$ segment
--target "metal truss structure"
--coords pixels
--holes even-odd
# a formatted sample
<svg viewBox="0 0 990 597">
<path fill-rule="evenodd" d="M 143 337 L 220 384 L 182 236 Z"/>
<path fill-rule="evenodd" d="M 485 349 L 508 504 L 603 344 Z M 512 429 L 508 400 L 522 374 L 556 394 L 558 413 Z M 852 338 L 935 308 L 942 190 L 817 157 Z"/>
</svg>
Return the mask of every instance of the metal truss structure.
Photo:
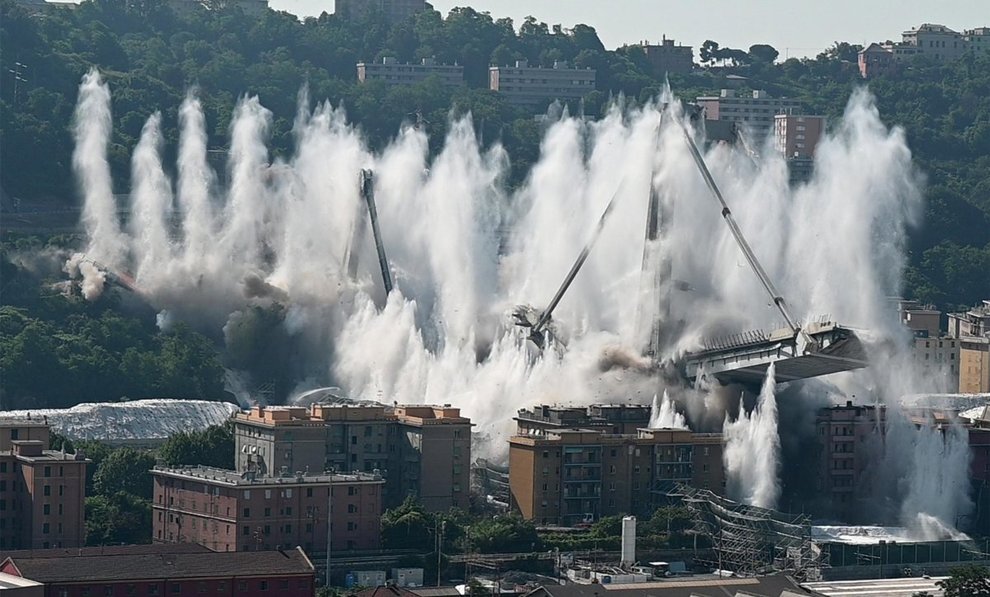
<svg viewBox="0 0 990 597">
<path fill-rule="evenodd" d="M 787 572 L 800 580 L 815 580 L 821 577 L 821 570 L 828 563 L 828 555 L 822 546 L 812 541 L 810 519 L 804 515 L 788 514 L 772 510 L 745 505 L 720 496 L 708 490 L 697 489 L 679 483 L 668 490 L 668 496 L 679 499 L 693 514 L 696 533 L 712 541 L 713 561 L 705 563 L 715 568 L 743 575 L 752 575 Z"/>
</svg>

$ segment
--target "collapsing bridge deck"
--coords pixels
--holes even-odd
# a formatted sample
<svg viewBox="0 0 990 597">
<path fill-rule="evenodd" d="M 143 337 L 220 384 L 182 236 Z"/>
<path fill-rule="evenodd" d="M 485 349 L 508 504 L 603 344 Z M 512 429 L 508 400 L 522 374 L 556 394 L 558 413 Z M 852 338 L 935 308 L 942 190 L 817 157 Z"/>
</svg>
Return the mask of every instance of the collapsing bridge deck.
<svg viewBox="0 0 990 597">
<path fill-rule="evenodd" d="M 684 363 L 687 376 L 692 381 L 703 375 L 714 377 L 723 383 L 759 384 L 765 379 L 767 370 L 772 361 L 775 365 L 775 379 L 779 383 L 805 379 L 862 368 L 868 365 L 866 350 L 860 337 L 851 329 L 829 322 L 808 325 L 804 329 L 814 342 L 813 350 L 804 350 L 797 334 L 788 328 L 768 332 L 756 331 L 710 342 L 701 350 L 687 355 Z"/>
</svg>

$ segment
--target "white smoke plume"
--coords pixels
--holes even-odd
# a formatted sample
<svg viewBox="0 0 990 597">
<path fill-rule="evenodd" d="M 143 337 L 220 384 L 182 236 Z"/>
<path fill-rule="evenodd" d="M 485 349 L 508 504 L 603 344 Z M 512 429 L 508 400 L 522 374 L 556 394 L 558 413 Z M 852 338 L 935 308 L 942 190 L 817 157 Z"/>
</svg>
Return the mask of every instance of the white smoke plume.
<svg viewBox="0 0 990 597">
<path fill-rule="evenodd" d="M 772 362 L 768 368 L 766 378 L 754 409 L 747 415 L 741 403 L 738 418 L 732 422 L 727 415 L 723 427 L 724 446 L 723 451 L 727 490 L 729 497 L 753 506 L 772 509 L 776 507 L 780 494 L 779 470 L 781 465 L 780 442 L 777 425 L 778 421 L 776 398 L 775 366 Z"/>
<path fill-rule="evenodd" d="M 563 113 L 548 122 L 538 160 L 519 189 L 505 183 L 511 158 L 501 146 L 482 147 L 468 118 L 452 122 L 440 152 L 432 158 L 425 132 L 405 126 L 382 152 L 373 152 L 342 110 L 325 103 L 311 110 L 304 92 L 295 121 L 295 150 L 288 159 L 271 162 L 266 144 L 272 116 L 254 96 L 240 99 L 232 119 L 227 185 L 221 186 L 207 162 L 206 120 L 194 93 L 181 104 L 177 180 L 170 180 L 161 161 L 159 116 L 149 119 L 132 162 L 133 217 L 128 234 L 121 233 L 105 155 L 110 131 L 109 91 L 95 71 L 84 78 L 77 113 L 75 167 L 83 192 L 87 256 L 115 272 L 134 272 L 143 295 L 158 311 L 232 343 L 227 353 L 266 365 L 264 349 L 285 360 L 284 389 L 336 385 L 353 398 L 405 403 L 448 403 L 460 407 L 492 441 L 477 451 L 504 458 L 514 410 L 540 403 L 647 402 L 668 386 L 671 407 L 699 430 L 718 428 L 735 407 L 727 389 L 701 381 L 695 389 L 669 385 L 643 353 L 644 325 L 641 313 L 645 218 L 651 187 L 669 216 L 658 251 L 669 264 L 676 286 L 661 322 L 669 338 L 659 356 L 671 359 L 698 347 L 707 336 L 780 326 L 779 316 L 739 252 L 685 147 L 680 127 L 661 123 L 659 106 L 615 107 L 597 123 Z M 819 145 L 812 181 L 792 188 L 783 158 L 768 152 L 757 162 L 727 146 L 714 146 L 705 156 L 753 249 L 803 322 L 828 313 L 834 321 L 871 329 L 882 342 L 896 337 L 896 318 L 887 310 L 886 297 L 900 292 L 905 228 L 915 222 L 921 202 L 920 184 L 901 130 L 884 127 L 868 93 L 855 93 L 843 117 Z M 736 456 L 731 465 L 746 498 L 765 506 L 777 501 L 779 456 L 773 382 L 768 380 L 756 411 L 725 424 L 736 454 L 764 450 L 763 469 L 744 474 Z M 540 355 L 520 335 L 508 315 L 517 304 L 545 307 L 614 194 L 617 202 L 594 250 L 553 316 L 563 348 Z M 885 367 L 834 377 L 838 390 L 894 400 L 907 360 L 885 359 Z M 394 289 L 386 298 L 359 185 L 361 169 L 373 169 L 376 203 Z M 249 403 L 253 387 L 269 382 L 260 372 L 239 370 L 230 377 L 242 402 Z M 683 117 L 676 101 L 663 120 Z M 104 280 L 89 276 L 92 297 Z M 72 269 L 86 273 L 81 258 Z"/>
<path fill-rule="evenodd" d="M 671 428 L 682 429 L 689 429 L 684 415 L 678 412 L 674 403 L 665 388 L 662 399 L 655 394 L 652 401 L 649 425 L 649 429 L 667 429 Z"/>
</svg>

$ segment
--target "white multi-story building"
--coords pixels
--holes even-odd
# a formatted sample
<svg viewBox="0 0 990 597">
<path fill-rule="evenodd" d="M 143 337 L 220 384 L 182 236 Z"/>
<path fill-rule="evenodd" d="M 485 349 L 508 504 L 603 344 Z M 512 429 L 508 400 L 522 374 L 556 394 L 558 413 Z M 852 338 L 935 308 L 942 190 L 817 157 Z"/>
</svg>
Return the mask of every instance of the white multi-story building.
<svg viewBox="0 0 990 597">
<path fill-rule="evenodd" d="M 754 90 L 751 95 L 736 95 L 735 90 L 723 88 L 718 96 L 702 96 L 697 98 L 697 104 L 703 108 L 706 120 L 726 121 L 736 123 L 758 135 L 766 135 L 773 131 L 775 115 L 800 113 L 800 104 L 797 100 L 771 97 L 763 90 Z"/>
<path fill-rule="evenodd" d="M 570 68 L 566 62 L 556 62 L 552 68 L 530 67 L 526 60 L 520 60 L 513 66 L 497 66 L 489 68 L 490 89 L 503 95 L 510 104 L 529 107 L 546 107 L 543 102 L 555 100 L 569 100 L 580 99 L 595 89 L 596 73 L 595 69 Z"/>
<path fill-rule="evenodd" d="M 902 45 L 915 47 L 920 54 L 931 57 L 938 61 L 948 61 L 960 58 L 969 47 L 964 35 L 940 24 L 925 23 L 916 28 L 903 32 L 902 37 Z"/>
<path fill-rule="evenodd" d="M 963 35 L 970 49 L 977 53 L 986 53 L 990 52 L 990 27 L 980 27 L 964 31 Z"/>
<path fill-rule="evenodd" d="M 420 64 L 400 63 L 394 58 L 386 57 L 379 62 L 366 63 L 362 62 L 357 64 L 357 78 L 362 83 L 370 81 L 382 81 L 390 85 L 396 85 L 413 84 L 427 79 L 433 76 L 438 76 L 445 85 L 456 86 L 464 83 L 463 66 L 439 64 L 432 58 L 423 59 Z"/>
</svg>

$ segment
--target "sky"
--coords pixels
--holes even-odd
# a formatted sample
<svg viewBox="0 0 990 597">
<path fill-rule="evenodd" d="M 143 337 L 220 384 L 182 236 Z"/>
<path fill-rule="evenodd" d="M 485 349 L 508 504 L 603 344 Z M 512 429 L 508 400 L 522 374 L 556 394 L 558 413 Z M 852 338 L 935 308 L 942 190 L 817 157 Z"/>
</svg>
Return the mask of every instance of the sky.
<svg viewBox="0 0 990 597">
<path fill-rule="evenodd" d="M 859 43 L 900 39 L 901 32 L 925 22 L 941 23 L 957 31 L 990 25 L 990 0 L 430 0 L 434 7 L 445 15 L 454 6 L 470 6 L 480 11 L 488 11 L 496 18 L 510 16 L 517 25 L 529 14 L 550 25 L 561 24 L 566 28 L 581 23 L 595 27 L 606 47 L 612 49 L 627 43 L 659 40 L 663 35 L 696 49 L 709 38 L 724 46 L 746 49 L 755 43 L 768 43 L 780 51 L 780 58 L 813 56 L 836 41 Z M 333 11 L 333 0 L 270 0 L 270 7 L 303 16 L 313 16 Z"/>
</svg>

